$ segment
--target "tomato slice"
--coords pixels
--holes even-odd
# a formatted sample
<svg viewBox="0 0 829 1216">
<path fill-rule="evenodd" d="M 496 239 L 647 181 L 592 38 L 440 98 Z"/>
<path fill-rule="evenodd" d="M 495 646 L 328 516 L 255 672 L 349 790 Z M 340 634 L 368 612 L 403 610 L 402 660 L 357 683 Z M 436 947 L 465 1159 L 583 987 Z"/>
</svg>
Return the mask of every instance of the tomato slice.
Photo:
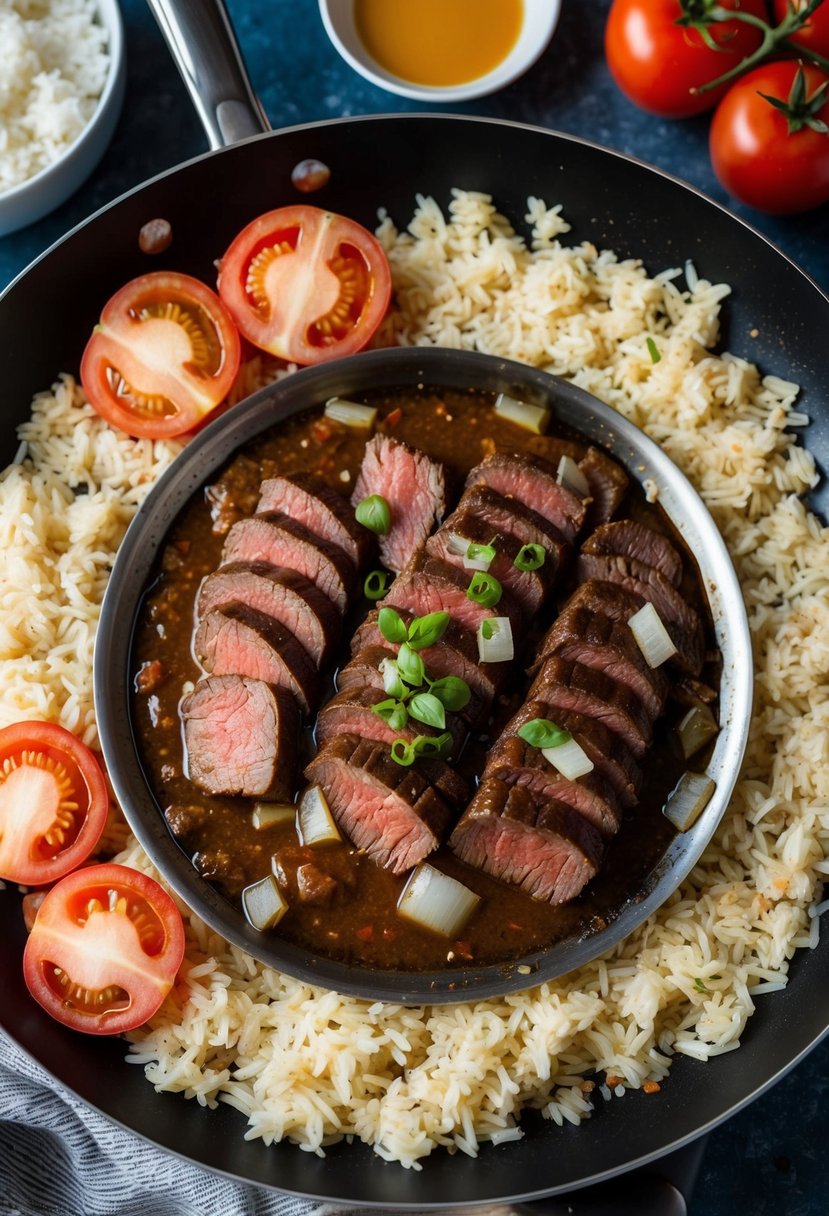
<svg viewBox="0 0 829 1216">
<path fill-rule="evenodd" d="M 226 397 L 238 371 L 242 346 L 232 318 L 216 294 L 199 280 L 186 275 L 166 271 L 150 273 L 129 282 L 108 301 L 81 360 L 81 380 L 89 402 L 108 422 L 133 436 L 157 439 L 181 436 L 204 420 Z"/>
<path fill-rule="evenodd" d="M 57 724 L 41 722 L 22 722 L 0 729 L 0 878 L 34 887 L 51 883 L 80 865 L 94 851 L 105 825 L 110 804 L 104 774 L 93 752 L 70 732 Z"/>
<path fill-rule="evenodd" d="M 184 954 L 185 936 L 181 915 L 171 897 L 153 878 L 127 867 L 109 863 L 85 868 L 64 878 L 45 895 L 25 948 L 23 960 L 25 982 L 32 996 L 51 1016 L 70 1028 L 92 1034 L 114 1034 L 131 1030 L 147 1021 L 158 1009 L 171 988 Z"/>
<path fill-rule="evenodd" d="M 218 290 L 241 333 L 256 346 L 287 361 L 307 365 L 357 352 L 367 344 L 386 314 L 391 294 L 391 276 L 384 250 L 369 231 L 348 218 L 307 205 L 294 205 L 271 211 L 255 219 L 236 236 L 220 263 Z"/>
</svg>

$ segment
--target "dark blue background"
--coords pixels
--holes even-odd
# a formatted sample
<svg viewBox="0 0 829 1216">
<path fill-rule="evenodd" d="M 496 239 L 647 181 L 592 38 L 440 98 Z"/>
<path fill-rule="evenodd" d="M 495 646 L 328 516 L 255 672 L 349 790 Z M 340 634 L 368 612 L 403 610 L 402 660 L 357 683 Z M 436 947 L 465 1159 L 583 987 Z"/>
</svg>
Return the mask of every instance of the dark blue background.
<svg viewBox="0 0 829 1216">
<path fill-rule="evenodd" d="M 711 173 L 707 149 L 707 117 L 671 123 L 640 112 L 616 91 L 603 62 L 602 31 L 610 0 L 564 0 L 561 21 L 550 47 L 525 77 L 497 95 L 456 107 L 431 108 L 513 119 L 573 133 L 636 156 L 692 183 L 757 227 L 817 280 L 829 290 L 829 205 L 794 218 L 769 218 L 729 200 Z M 829 1044 L 826 1040 L 811 1056 L 770 1092 L 717 1130 L 709 1139 L 691 1209 L 691 1216 L 719 1216 L 740 1209 L 762 1216 L 825 1216 L 829 1208 Z M 0 289 L 34 258 L 77 223 L 121 193 L 149 177 L 205 150 L 205 138 L 153 19 L 142 0 L 121 0 L 127 38 L 128 78 L 125 107 L 115 138 L 94 176 L 62 208 L 39 223 L 0 240 Z M 274 127 L 340 116 L 430 109 L 370 86 L 341 60 L 326 39 L 314 0 L 226 0 L 254 86 Z M 712 1065 L 708 1083 L 716 1085 L 716 1065 Z"/>
</svg>

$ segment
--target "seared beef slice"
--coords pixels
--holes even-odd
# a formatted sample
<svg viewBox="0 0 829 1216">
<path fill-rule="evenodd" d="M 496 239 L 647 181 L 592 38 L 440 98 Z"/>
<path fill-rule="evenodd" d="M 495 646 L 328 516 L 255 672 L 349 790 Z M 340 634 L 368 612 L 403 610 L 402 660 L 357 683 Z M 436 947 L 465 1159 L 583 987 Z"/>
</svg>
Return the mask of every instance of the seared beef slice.
<svg viewBox="0 0 829 1216">
<path fill-rule="evenodd" d="M 427 537 L 442 516 L 447 504 L 444 467 L 423 453 L 383 434 L 376 434 L 367 445 L 351 501 L 355 508 L 366 497 L 379 494 L 389 503 L 392 524 L 388 535 L 378 537 L 382 562 L 392 571 L 400 572 L 422 547 Z"/>
<path fill-rule="evenodd" d="M 296 704 L 291 695 L 262 681 L 236 675 L 211 675 L 201 680 L 181 704 L 186 762 L 189 778 L 202 789 L 213 795 L 243 795 L 253 797 L 292 800 L 295 786 L 299 720 Z"/>
<path fill-rule="evenodd" d="M 483 482 L 503 496 L 514 499 L 520 504 L 531 508 L 554 526 L 570 543 L 574 541 L 584 522 L 586 511 L 585 504 L 571 491 L 557 481 L 555 467 L 541 457 L 526 453 L 510 453 L 496 452 L 484 460 L 469 473 L 466 484 L 469 488 Z"/>
<path fill-rule="evenodd" d="M 323 540 L 342 549 L 358 570 L 368 562 L 374 547 L 374 537 L 355 520 L 353 508 L 345 497 L 329 486 L 321 479 L 305 473 L 298 473 L 293 475 L 270 478 L 263 482 L 257 512 L 261 514 L 278 513 L 289 517 Z"/>
<path fill-rule="evenodd" d="M 378 864 L 397 874 L 405 872 L 434 850 L 448 829 L 452 816 L 447 797 L 454 784 L 454 774 L 430 781 L 426 775 L 434 776 L 439 762 L 408 767 L 399 766 L 391 757 L 387 746 L 347 735 L 332 740 L 305 769 L 306 778 L 321 785 L 337 822 L 356 848 L 362 849 Z"/>
<path fill-rule="evenodd" d="M 604 844 L 600 835 L 587 820 L 569 806 L 530 789 L 512 785 L 494 777 L 486 777 L 482 782 L 469 806 L 452 833 L 449 844 L 463 861 L 496 877 L 520 887 L 534 898 L 557 904 L 573 899 L 597 872 L 604 852 Z"/>
<path fill-rule="evenodd" d="M 256 516 L 239 521 L 233 526 L 228 534 L 223 553 L 223 560 L 226 564 L 237 562 L 265 562 L 271 565 L 292 569 L 303 575 L 318 587 L 334 604 L 342 615 L 346 612 L 354 593 L 356 580 L 353 564 L 339 547 L 324 541 L 286 516 L 274 514 Z"/>
</svg>

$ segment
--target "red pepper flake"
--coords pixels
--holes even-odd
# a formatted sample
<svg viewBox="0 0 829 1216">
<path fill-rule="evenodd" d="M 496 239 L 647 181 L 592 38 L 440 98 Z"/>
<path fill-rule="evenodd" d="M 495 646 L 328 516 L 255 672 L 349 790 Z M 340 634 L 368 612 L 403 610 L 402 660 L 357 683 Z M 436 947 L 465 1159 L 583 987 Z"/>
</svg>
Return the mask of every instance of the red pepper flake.
<svg viewBox="0 0 829 1216">
<path fill-rule="evenodd" d="M 465 940 L 455 941 L 455 946 L 454 948 L 456 957 L 466 960 L 470 960 L 474 957 L 471 943 Z"/>
<path fill-rule="evenodd" d="M 313 422 L 311 429 L 313 437 L 316 441 L 321 443 L 327 441 L 331 436 L 333 432 L 329 424 L 324 419 L 318 419 Z"/>
<path fill-rule="evenodd" d="M 645 1081 L 642 1086 L 643 1091 L 647 1094 L 652 1094 L 660 1092 L 661 1088 L 660 1084 L 654 1081 Z"/>
<path fill-rule="evenodd" d="M 371 942 L 374 937 L 374 927 L 372 923 L 359 928 L 355 931 L 358 938 L 362 941 L 367 942 Z"/>
<path fill-rule="evenodd" d="M 384 422 L 387 427 L 395 427 L 401 422 L 403 415 L 402 408 L 398 407 L 394 409 L 385 417 Z"/>
</svg>

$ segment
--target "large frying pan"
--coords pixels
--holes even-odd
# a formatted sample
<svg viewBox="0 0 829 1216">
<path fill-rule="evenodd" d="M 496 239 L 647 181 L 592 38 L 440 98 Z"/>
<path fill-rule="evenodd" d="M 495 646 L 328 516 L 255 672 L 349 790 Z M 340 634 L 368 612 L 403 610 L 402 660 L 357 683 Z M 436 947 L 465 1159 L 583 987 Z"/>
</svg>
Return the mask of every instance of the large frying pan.
<svg viewBox="0 0 829 1216">
<path fill-rule="evenodd" d="M 126 195 L 65 237 L 0 296 L 0 331 L 4 356 L 4 464 L 14 453 L 13 425 L 27 415 L 31 394 L 49 385 L 58 371 L 77 369 L 79 354 L 104 300 L 126 280 L 148 268 L 136 242 L 139 228 L 149 217 L 166 216 L 176 235 L 165 264 L 210 279 L 215 258 L 244 223 L 260 211 L 295 199 L 289 172 L 303 157 L 316 156 L 332 168 L 331 183 L 313 200 L 373 225 L 378 204 L 405 223 L 417 192 L 430 192 L 445 206 L 452 186 L 492 192 L 501 210 L 518 219 L 529 193 L 563 203 L 576 239 L 588 238 L 660 269 L 692 257 L 701 274 L 733 284 L 723 339 L 730 349 L 803 384 L 803 409 L 814 418 L 803 436 L 824 470 L 829 463 L 829 364 L 825 356 L 829 301 L 813 282 L 756 232 L 686 185 L 640 163 L 571 137 L 525 126 L 459 117 L 409 115 L 313 124 L 257 136 L 198 158 Z M 24 935 L 15 891 L 0 892 L 6 946 L 0 954 L 0 1020 L 20 1045 L 79 1096 L 131 1130 L 200 1164 L 280 1190 L 357 1205 L 414 1208 L 528 1200 L 563 1193 L 655 1159 L 701 1135 L 761 1092 L 803 1057 L 829 1029 L 829 939 L 793 960 L 789 988 L 760 1002 L 739 1050 L 705 1065 L 679 1060 L 661 1094 L 602 1104 L 589 1123 L 562 1130 L 529 1116 L 523 1142 L 483 1150 L 477 1161 L 436 1152 L 420 1173 L 385 1165 L 364 1145 L 337 1145 L 321 1160 L 286 1144 L 269 1148 L 242 1139 L 243 1121 L 227 1106 L 211 1112 L 177 1097 L 156 1095 L 136 1068 L 125 1065 L 123 1043 L 89 1039 L 64 1031 L 27 998 L 19 967 Z M 203 117 L 216 116 L 216 100 L 234 99 L 220 123 L 211 118 L 213 143 L 253 131 L 262 119 L 237 76 L 237 84 L 206 101 Z M 221 25 L 207 28 L 217 51 L 222 45 Z M 825 515 L 828 501 L 824 485 L 813 499 Z"/>
</svg>

